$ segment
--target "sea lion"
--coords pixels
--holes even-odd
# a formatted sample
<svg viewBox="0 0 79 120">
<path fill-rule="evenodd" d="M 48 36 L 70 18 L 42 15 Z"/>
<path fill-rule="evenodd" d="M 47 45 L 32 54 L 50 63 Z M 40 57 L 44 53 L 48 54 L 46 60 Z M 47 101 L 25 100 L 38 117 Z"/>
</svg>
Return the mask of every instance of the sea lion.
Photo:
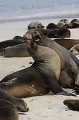
<svg viewBox="0 0 79 120">
<path fill-rule="evenodd" d="M 0 89 L 1 89 L 7 92 L 11 95 L 18 97 L 27 97 L 46 94 L 50 91 L 51 91 L 55 94 L 72 95 L 74 94 L 67 92 L 62 89 L 62 87 L 69 88 L 74 88 L 75 84 L 79 84 L 78 77 L 79 62 L 78 59 L 67 50 L 53 41 L 49 38 L 45 36 L 41 36 L 39 32 L 34 30 L 33 33 L 28 32 L 30 33 L 27 35 L 28 40 L 26 40 L 26 43 L 28 47 L 28 51 L 34 60 L 34 63 L 29 67 L 19 71 L 13 73 L 3 78 L 0 82 Z"/>
<path fill-rule="evenodd" d="M 48 29 L 53 29 L 51 30 L 58 29 L 57 25 L 53 23 L 49 23 L 46 27 Z"/>
<path fill-rule="evenodd" d="M 69 23 L 71 24 L 71 28 L 78 28 L 79 26 L 79 20 L 78 19 L 74 19 Z"/>
<path fill-rule="evenodd" d="M 66 38 L 66 39 L 61 38 L 63 39 L 60 38 L 58 39 L 54 39 L 54 41 L 64 47 L 69 50 L 75 45 L 79 44 L 79 39 L 70 39 Z"/>
<path fill-rule="evenodd" d="M 43 24 L 38 21 L 34 21 L 32 22 L 28 25 L 28 30 L 38 28 L 44 28 L 44 26 L 42 25 Z"/>
<path fill-rule="evenodd" d="M 12 96 L 5 92 L 1 90 L 0 91 L 0 99 L 2 99 L 6 100 L 10 102 L 15 106 L 18 111 L 23 112 L 27 112 L 29 110 L 26 103 L 24 102 L 25 101 L 20 98 L 17 98 Z"/>
<path fill-rule="evenodd" d="M 23 43 L 23 40 L 21 39 L 15 40 L 17 39 L 10 39 L 12 40 L 7 40 L 0 42 L 0 49 L 6 48 L 6 47 L 15 45 Z"/>
<path fill-rule="evenodd" d="M 34 40 L 34 35 L 37 43 L 41 38 L 42 44 L 44 46 L 46 46 L 52 49 L 56 52 L 57 52 L 58 56 L 59 55 L 61 62 L 62 66 L 61 64 L 61 70 L 59 80 L 60 84 L 64 87 L 69 87 L 67 86 L 72 87 L 74 87 L 76 84 L 79 85 L 79 79 L 78 81 L 79 75 L 79 60 L 72 54 L 66 49 L 59 45 L 54 41 L 51 41 L 51 39 L 45 36 L 41 36 L 39 32 L 38 34 L 38 30 L 37 33 L 35 30 L 32 35 L 32 43 L 31 41 L 32 45 Z M 70 68 L 71 72 L 69 74 L 68 72 Z M 27 33 L 31 35 L 30 32 L 30 31 Z M 72 74 L 74 73 L 75 73 L 73 77 Z M 63 77 L 65 80 L 63 82 Z M 28 38 L 29 40 L 29 36 L 28 34 Z M 63 58 L 64 55 L 64 60 Z M 71 79 L 70 77 L 71 75 Z M 63 69 L 64 68 L 66 69 Z M 65 75 L 65 78 L 64 77 Z"/>
<path fill-rule="evenodd" d="M 27 50 L 27 45 L 24 43 L 20 44 L 12 46 L 11 46 L 4 48 L 1 54 L 2 55 L 5 57 L 29 57 L 30 55 Z M 75 55 L 77 53 L 78 55 L 78 49 L 77 52 L 75 48 L 74 51 L 71 51 L 70 49 L 73 48 L 74 45 L 79 44 L 79 39 L 72 39 L 64 38 L 66 39 L 62 38 L 58 38 L 60 39 L 52 39 L 59 44 L 72 52 L 73 53 L 74 52 Z M 27 34 L 27 33 L 26 32 L 26 34 Z"/>
<path fill-rule="evenodd" d="M 70 52 L 74 54 L 75 55 L 79 55 L 79 44 L 75 45 L 70 49 Z"/>
<path fill-rule="evenodd" d="M 70 109 L 75 111 L 79 111 L 79 100 L 72 99 L 68 99 L 63 101 L 64 105 L 65 105 Z"/>
<path fill-rule="evenodd" d="M 69 28 L 70 26 L 69 25 L 69 21 L 66 19 L 62 19 L 57 23 L 57 27 L 60 28 Z"/>
<path fill-rule="evenodd" d="M 0 120 L 19 120 L 19 117 L 18 112 L 14 105 L 10 102 L 6 100 L 2 99 L 0 99 Z"/>
<path fill-rule="evenodd" d="M 3 49 L 2 55 L 5 57 L 29 57 L 30 55 L 28 51 L 27 52 L 27 47 L 25 43 L 21 44 L 20 44 L 12 46 L 7 47 Z"/>
<path fill-rule="evenodd" d="M 71 35 L 70 29 L 69 31 L 67 28 L 56 29 L 52 30 L 53 29 L 46 29 L 40 28 L 38 29 L 38 28 L 34 30 L 36 30 L 42 35 L 44 35 L 50 38 L 69 38 Z M 28 30 L 25 35 L 22 37 L 25 37 L 28 32 Z M 32 34 L 33 29 L 29 31 L 31 32 Z"/>
</svg>

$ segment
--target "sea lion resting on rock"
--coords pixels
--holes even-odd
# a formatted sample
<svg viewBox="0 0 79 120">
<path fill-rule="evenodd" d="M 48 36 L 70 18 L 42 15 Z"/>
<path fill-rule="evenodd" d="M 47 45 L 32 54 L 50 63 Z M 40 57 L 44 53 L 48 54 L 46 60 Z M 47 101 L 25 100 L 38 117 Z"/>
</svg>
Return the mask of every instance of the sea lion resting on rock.
<svg viewBox="0 0 79 120">
<path fill-rule="evenodd" d="M 75 111 L 79 111 L 79 100 L 69 99 L 63 101 L 64 105 L 65 105 L 70 109 Z"/>
<path fill-rule="evenodd" d="M 33 58 L 34 60 L 34 62 L 31 67 L 15 72 L 3 78 L 0 83 L 0 89 L 4 90 L 5 91 L 14 96 L 19 97 L 27 97 L 46 94 L 50 91 L 51 91 L 55 94 L 74 95 L 71 93 L 69 93 L 63 90 L 62 87 L 69 88 L 74 88 L 75 84 L 79 84 L 79 63 L 78 59 L 67 50 L 53 41 L 53 43 L 48 37 L 42 36 L 37 31 L 33 31 L 33 33 L 30 33 L 30 30 L 27 35 L 28 40 L 27 41 L 28 51 Z"/>
</svg>

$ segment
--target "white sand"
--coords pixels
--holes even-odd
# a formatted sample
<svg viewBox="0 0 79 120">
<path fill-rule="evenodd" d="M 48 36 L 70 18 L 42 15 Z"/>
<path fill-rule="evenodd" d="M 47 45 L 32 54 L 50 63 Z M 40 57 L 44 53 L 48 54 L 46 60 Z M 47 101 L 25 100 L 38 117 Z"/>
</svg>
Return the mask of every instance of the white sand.
<svg viewBox="0 0 79 120">
<path fill-rule="evenodd" d="M 23 114 L 25 115 L 19 115 L 20 119 L 21 120 L 78 120 L 79 118 L 79 112 L 74 111 L 70 110 L 63 104 L 63 100 L 72 98 L 75 99 L 79 99 L 79 95 L 76 97 L 71 97 L 60 95 L 47 95 L 43 96 L 39 96 L 35 97 L 27 98 L 24 99 L 27 103 L 30 110 L 29 111 L 29 112 Z M 1 56 L 0 57 L 0 81 L 4 76 L 8 75 L 8 74 L 24 68 L 29 66 L 29 62 L 34 60 L 31 57 L 27 58 L 28 57 L 16 58 L 5 58 Z M 13 38 L 14 36 L 19 35 L 23 36 L 25 34 L 27 27 L 27 25 L 31 22 L 29 21 L 21 21 L 23 22 L 19 21 L 21 22 L 5 23 L 0 23 L 0 41 L 1 41 Z M 79 29 L 73 29 L 72 31 L 71 29 L 72 38 L 79 38 Z M 54 20 L 38 20 L 43 23 L 42 24 L 46 26 L 48 23 L 53 22 L 54 22 Z M 55 22 L 59 22 L 57 21 L 55 19 Z"/>
</svg>

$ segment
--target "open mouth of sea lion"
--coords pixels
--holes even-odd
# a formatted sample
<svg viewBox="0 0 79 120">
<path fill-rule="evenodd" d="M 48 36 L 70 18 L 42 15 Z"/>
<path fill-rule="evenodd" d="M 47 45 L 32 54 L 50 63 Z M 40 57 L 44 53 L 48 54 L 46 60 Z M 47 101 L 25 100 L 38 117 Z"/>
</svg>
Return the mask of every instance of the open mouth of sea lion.
<svg viewBox="0 0 79 120">
<path fill-rule="evenodd" d="M 33 31 L 32 34 L 28 34 L 26 35 L 27 39 L 26 41 L 29 48 L 37 49 L 37 45 L 39 45 L 42 41 L 42 37 L 38 31 Z"/>
</svg>

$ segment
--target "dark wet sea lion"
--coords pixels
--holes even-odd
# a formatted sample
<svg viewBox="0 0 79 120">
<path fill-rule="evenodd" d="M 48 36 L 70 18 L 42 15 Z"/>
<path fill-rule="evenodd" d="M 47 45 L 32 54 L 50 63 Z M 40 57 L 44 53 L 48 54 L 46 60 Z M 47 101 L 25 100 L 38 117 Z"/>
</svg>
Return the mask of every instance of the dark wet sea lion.
<svg viewBox="0 0 79 120">
<path fill-rule="evenodd" d="M 0 120 L 19 120 L 19 116 L 17 110 L 14 105 L 10 102 L 6 100 L 2 99 L 0 99 Z"/>
<path fill-rule="evenodd" d="M 23 112 L 27 112 L 28 110 L 27 104 L 24 102 L 25 101 L 19 98 L 16 98 L 12 96 L 11 96 L 5 92 L 1 90 L 0 91 L 0 99 L 2 99 L 6 100 L 10 102 L 15 106 L 17 110 Z"/>
<path fill-rule="evenodd" d="M 70 109 L 75 111 L 79 111 L 79 100 L 69 99 L 63 101 L 64 105 L 65 105 Z"/>
<path fill-rule="evenodd" d="M 41 35 L 44 35 L 50 38 L 67 38 L 71 36 L 70 30 L 66 29 L 68 28 L 55 29 L 54 30 L 50 29 L 49 29 L 38 28 L 33 30 L 37 30 Z M 26 35 L 28 32 L 28 30 L 24 36 L 25 38 L 26 36 Z M 31 32 L 29 33 L 32 33 L 33 29 L 29 31 Z"/>
<path fill-rule="evenodd" d="M 0 49 L 6 48 L 6 47 L 15 45 L 23 43 L 23 40 L 21 39 L 19 40 L 13 39 L 11 40 L 7 40 L 0 42 Z"/>
<path fill-rule="evenodd" d="M 70 93 L 68 93 L 62 89 L 62 87 L 69 88 L 74 88 L 75 84 L 79 84 L 78 77 L 79 79 L 79 63 L 78 59 L 67 50 L 50 39 L 48 37 L 42 36 L 37 32 L 39 31 L 33 31 L 33 33 L 29 33 L 27 43 L 28 47 L 28 51 L 33 58 L 34 60 L 34 62 L 31 67 L 18 71 L 9 75 L 8 75 L 1 80 L 0 85 L 0 89 L 4 90 L 5 91 L 14 96 L 19 97 L 27 97 L 46 94 L 50 91 L 51 91 L 55 94 L 74 95 Z M 30 39 L 29 37 L 30 35 Z"/>
<path fill-rule="evenodd" d="M 53 29 L 51 30 L 58 29 L 57 25 L 53 23 L 49 23 L 46 27 L 48 29 Z"/>
</svg>

